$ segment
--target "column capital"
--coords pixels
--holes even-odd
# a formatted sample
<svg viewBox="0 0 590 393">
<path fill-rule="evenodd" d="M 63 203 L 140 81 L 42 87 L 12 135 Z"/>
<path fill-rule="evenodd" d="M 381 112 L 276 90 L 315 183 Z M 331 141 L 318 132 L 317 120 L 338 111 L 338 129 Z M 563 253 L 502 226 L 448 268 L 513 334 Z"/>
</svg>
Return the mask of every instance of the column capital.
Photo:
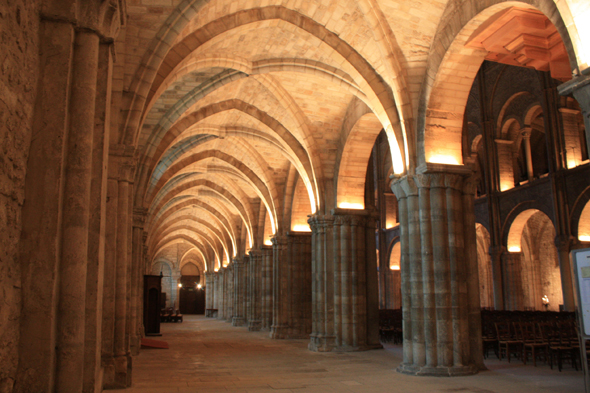
<svg viewBox="0 0 590 393">
<path fill-rule="evenodd" d="M 143 208 L 137 208 L 137 207 L 133 209 L 133 227 L 140 228 L 144 229 L 146 219 L 147 217 L 147 209 Z"/>
</svg>

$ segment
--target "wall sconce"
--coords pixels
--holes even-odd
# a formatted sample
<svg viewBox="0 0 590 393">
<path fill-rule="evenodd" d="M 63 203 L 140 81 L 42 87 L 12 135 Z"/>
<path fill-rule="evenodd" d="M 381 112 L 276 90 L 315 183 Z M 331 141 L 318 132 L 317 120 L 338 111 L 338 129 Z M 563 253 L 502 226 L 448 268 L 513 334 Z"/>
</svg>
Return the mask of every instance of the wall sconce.
<svg viewBox="0 0 590 393">
<path fill-rule="evenodd" d="M 201 284 L 197 284 L 197 289 L 202 289 L 202 285 Z"/>
<path fill-rule="evenodd" d="M 545 294 L 542 298 L 542 302 L 545 307 L 546 311 L 548 310 L 549 300 L 548 296 L 546 295 Z"/>
<path fill-rule="evenodd" d="M 180 288 L 182 288 L 182 283 L 179 283 L 178 286 Z"/>
</svg>

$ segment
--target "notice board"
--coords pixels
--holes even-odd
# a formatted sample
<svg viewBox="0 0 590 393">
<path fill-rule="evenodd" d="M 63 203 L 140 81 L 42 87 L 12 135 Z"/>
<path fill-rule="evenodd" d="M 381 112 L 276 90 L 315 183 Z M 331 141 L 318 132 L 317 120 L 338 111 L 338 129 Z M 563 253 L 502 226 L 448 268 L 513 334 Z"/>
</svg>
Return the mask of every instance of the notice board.
<svg viewBox="0 0 590 393">
<path fill-rule="evenodd" d="M 581 250 L 576 250 L 572 252 L 572 257 L 574 264 L 574 269 L 578 290 L 578 304 L 580 315 L 580 321 L 582 324 L 582 332 L 584 336 L 590 336 L 590 249 L 583 249 Z"/>
</svg>

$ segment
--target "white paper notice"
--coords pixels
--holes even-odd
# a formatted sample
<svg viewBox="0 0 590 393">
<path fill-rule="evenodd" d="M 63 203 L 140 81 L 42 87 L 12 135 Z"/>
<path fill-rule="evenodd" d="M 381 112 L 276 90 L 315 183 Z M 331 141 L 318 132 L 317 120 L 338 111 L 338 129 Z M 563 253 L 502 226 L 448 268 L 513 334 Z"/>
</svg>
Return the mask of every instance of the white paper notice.
<svg viewBox="0 0 590 393">
<path fill-rule="evenodd" d="M 575 253 L 574 256 L 575 257 L 577 280 L 579 284 L 579 298 L 581 309 L 582 310 L 584 335 L 590 336 L 590 250 L 582 250 Z"/>
</svg>

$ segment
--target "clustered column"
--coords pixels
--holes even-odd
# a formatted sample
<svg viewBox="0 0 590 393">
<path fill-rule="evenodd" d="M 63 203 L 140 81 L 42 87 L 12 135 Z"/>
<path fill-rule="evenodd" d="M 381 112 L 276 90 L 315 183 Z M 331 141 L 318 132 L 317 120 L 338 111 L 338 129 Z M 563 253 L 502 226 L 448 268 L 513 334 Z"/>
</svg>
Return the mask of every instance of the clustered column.
<svg viewBox="0 0 590 393">
<path fill-rule="evenodd" d="M 205 278 L 206 282 L 205 287 L 206 292 L 205 293 L 206 301 L 205 299 L 206 308 L 206 317 L 212 317 L 212 315 L 207 313 L 207 310 L 214 309 L 214 292 L 215 288 L 214 281 L 215 273 L 205 272 Z"/>
<path fill-rule="evenodd" d="M 234 295 L 233 304 L 233 313 L 232 326 L 240 326 L 244 325 L 245 321 L 244 312 L 245 314 L 244 299 L 244 292 L 245 274 L 244 270 L 245 266 L 244 262 L 241 260 L 236 258 L 233 262 L 234 282 L 234 286 L 233 291 Z"/>
<path fill-rule="evenodd" d="M 265 330 L 270 330 L 272 323 L 272 310 L 273 304 L 272 300 L 273 292 L 273 248 L 268 246 L 261 246 L 261 261 L 262 265 L 261 280 L 261 328 Z"/>
<path fill-rule="evenodd" d="M 375 246 L 375 216 L 366 210 L 334 209 L 331 215 L 314 215 L 309 221 L 314 234 L 313 247 L 315 252 L 313 263 L 313 314 L 314 320 L 309 349 L 317 351 L 348 351 L 363 350 L 380 347 L 378 332 L 378 296 Z"/>
<path fill-rule="evenodd" d="M 288 242 L 287 247 L 288 263 L 287 294 L 287 299 L 283 300 L 288 303 L 287 329 L 289 338 L 308 338 L 311 332 L 312 325 L 311 306 L 311 233 L 298 233 L 290 232 L 287 237 Z"/>
<path fill-rule="evenodd" d="M 397 370 L 404 373 L 420 375 L 465 375 L 474 373 L 483 368 L 477 263 L 474 234 L 475 226 L 473 205 L 475 186 L 470 170 L 463 167 L 428 164 L 417 169 L 418 174 L 405 176 L 394 181 L 392 188 L 399 202 L 401 242 L 402 303 L 404 324 L 404 344 L 403 361 Z"/>
<path fill-rule="evenodd" d="M 256 331 L 260 330 L 262 325 L 261 318 L 261 275 L 262 271 L 261 267 L 262 263 L 262 252 L 258 250 L 253 250 L 249 252 L 250 258 L 248 276 L 248 295 L 250 307 L 249 308 L 249 312 L 247 317 L 248 321 L 248 331 Z"/>
<path fill-rule="evenodd" d="M 272 321 L 270 337 L 276 339 L 282 339 L 287 338 L 288 334 L 287 330 L 288 306 L 287 298 L 288 284 L 288 259 L 287 248 L 288 240 L 286 236 L 276 236 L 272 238 L 273 248 L 273 282 Z"/>
</svg>

